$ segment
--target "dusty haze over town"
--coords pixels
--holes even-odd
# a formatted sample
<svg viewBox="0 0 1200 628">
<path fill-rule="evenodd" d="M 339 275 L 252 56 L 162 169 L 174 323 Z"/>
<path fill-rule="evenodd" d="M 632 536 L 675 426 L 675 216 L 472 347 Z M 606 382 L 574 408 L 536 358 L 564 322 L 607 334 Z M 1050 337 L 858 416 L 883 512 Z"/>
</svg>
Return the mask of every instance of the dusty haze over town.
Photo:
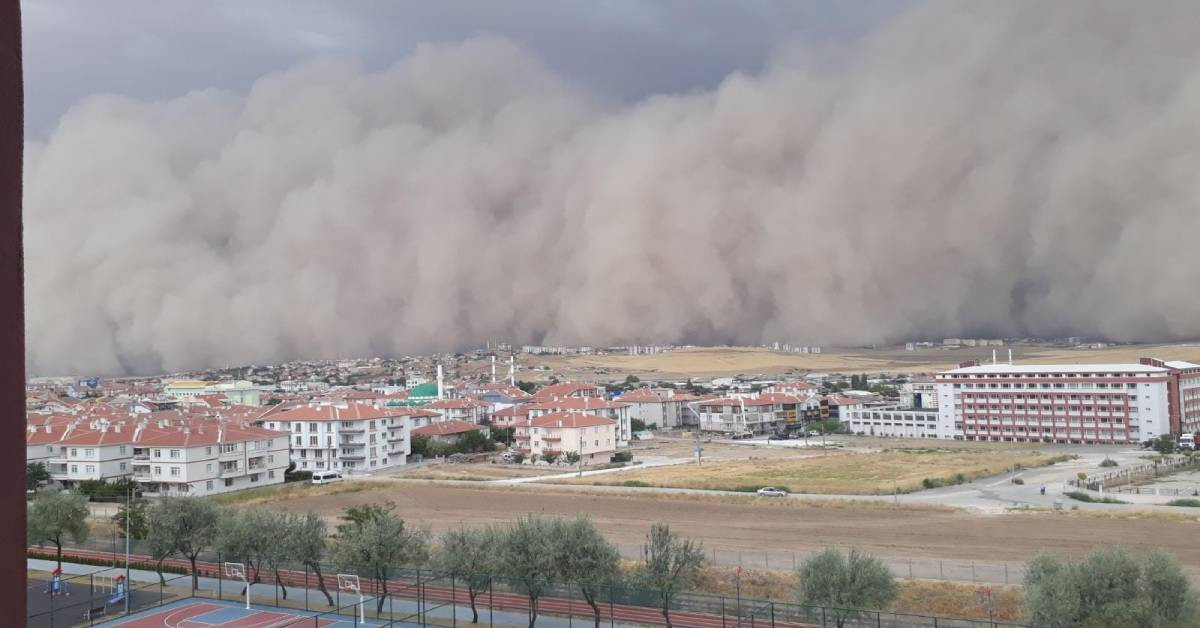
<svg viewBox="0 0 1200 628">
<path fill-rule="evenodd" d="M 342 54 L 314 55 L 240 86 L 197 84 L 165 97 L 95 94 L 81 98 L 41 132 L 27 133 L 25 199 L 29 366 L 32 372 L 138 373 L 301 358 L 414 353 L 481 345 L 486 338 L 540 344 L 789 342 L 834 345 L 956 336 L 1085 335 L 1127 342 L 1200 338 L 1200 302 L 1194 296 L 1200 135 L 1200 3 L 1162 2 L 912 2 L 829 46 L 773 40 L 759 67 L 738 68 L 708 84 L 651 86 L 614 96 L 561 66 L 546 49 L 500 31 L 424 42 L 380 65 Z"/>
</svg>

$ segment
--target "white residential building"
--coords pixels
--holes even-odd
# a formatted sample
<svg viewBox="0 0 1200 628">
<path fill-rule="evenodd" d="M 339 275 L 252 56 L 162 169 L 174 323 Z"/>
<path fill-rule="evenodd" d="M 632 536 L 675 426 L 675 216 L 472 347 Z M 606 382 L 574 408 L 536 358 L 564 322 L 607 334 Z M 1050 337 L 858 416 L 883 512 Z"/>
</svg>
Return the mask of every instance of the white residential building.
<svg viewBox="0 0 1200 628">
<path fill-rule="evenodd" d="M 952 422 L 966 440 L 1087 444 L 1127 444 L 1153 439 L 1172 433 L 1168 399 L 1171 380 L 1168 368 L 1143 364 L 1093 364 L 1047 365 L 979 364 L 967 362 L 962 367 L 937 374 L 939 424 Z"/>
<path fill-rule="evenodd" d="M 617 422 L 604 417 L 577 411 L 562 411 L 539 415 L 516 427 L 515 439 L 518 451 L 530 455 L 544 456 L 548 452 L 563 454 L 574 452 L 579 453 L 585 462 L 609 460 L 617 447 Z"/>
<path fill-rule="evenodd" d="M 269 429 L 285 430 L 291 434 L 291 456 L 298 469 L 311 471 L 322 470 L 338 470 L 352 473 L 376 471 L 405 464 L 411 448 L 410 435 L 412 425 L 408 415 L 396 409 L 382 409 L 366 403 L 333 402 L 326 404 L 310 404 L 266 414 L 258 421 Z"/>
<path fill-rule="evenodd" d="M 883 407 L 859 408 L 846 411 L 840 420 L 852 433 L 861 435 L 918 438 L 954 439 L 960 436 L 951 419 L 941 416 L 936 409 L 915 409 L 898 406 L 887 406 Z"/>
<path fill-rule="evenodd" d="M 787 429 L 792 425 L 798 425 L 802 422 L 806 409 L 819 401 L 812 397 L 803 398 L 785 393 L 758 393 L 747 395 L 704 400 L 699 402 L 699 426 L 702 431 L 720 432 L 733 435 L 747 431 L 756 434 L 768 434 Z"/>
<path fill-rule="evenodd" d="M 133 450 L 131 462 L 134 480 L 141 484 L 148 495 L 166 496 L 209 495 L 280 483 L 289 464 L 288 449 L 288 434 L 273 430 L 203 420 L 184 426 L 169 426 L 149 425 L 139 431 Z"/>
</svg>

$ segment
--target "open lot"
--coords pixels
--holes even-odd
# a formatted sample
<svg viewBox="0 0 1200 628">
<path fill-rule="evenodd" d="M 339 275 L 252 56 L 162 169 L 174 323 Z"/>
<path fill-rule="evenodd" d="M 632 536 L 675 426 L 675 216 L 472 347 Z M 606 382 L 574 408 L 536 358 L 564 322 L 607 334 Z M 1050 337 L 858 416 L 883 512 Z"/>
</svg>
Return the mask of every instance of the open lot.
<svg viewBox="0 0 1200 628">
<path fill-rule="evenodd" d="M 333 520 L 345 507 L 393 501 L 404 519 L 440 532 L 457 526 L 509 521 L 529 513 L 564 516 L 588 515 L 612 541 L 623 544 L 642 544 L 652 522 L 667 522 L 678 532 L 702 541 L 709 547 L 726 549 L 811 551 L 830 545 L 857 546 L 882 556 L 1007 561 L 1024 561 L 1042 549 L 1079 557 L 1095 547 L 1122 544 L 1142 548 L 1165 547 L 1176 553 L 1192 572 L 1200 572 L 1200 545 L 1194 542 L 1200 523 L 1163 519 L 1107 518 L 1044 513 L 986 515 L 964 510 L 897 508 L 844 503 L 832 508 L 760 498 L 706 500 L 632 490 L 608 492 L 570 492 L 567 486 L 544 489 L 488 485 L 452 485 L 415 482 L 376 483 L 364 490 L 329 495 L 297 496 L 277 503 L 277 507 L 297 511 L 313 510 Z"/>
<path fill-rule="evenodd" d="M 539 476 L 554 472 L 554 470 L 546 467 L 503 465 L 487 463 L 472 463 L 470 464 L 442 464 L 430 465 L 414 470 L 388 474 L 386 476 L 407 479 L 488 481 L 493 480 Z"/>
<path fill-rule="evenodd" d="M 560 378 L 610 381 L 622 379 L 628 374 L 660 379 L 721 376 L 740 374 L 784 374 L 790 372 L 928 372 L 952 368 L 964 360 L 990 360 L 993 348 L 927 349 L 906 352 L 902 346 L 876 349 L 848 349 L 826 348 L 819 354 L 793 354 L 748 347 L 701 347 L 682 349 L 654 355 L 558 356 L 518 356 L 520 367 L 546 367 Z M 994 348 L 1006 358 L 1009 347 L 1013 349 L 1015 359 L 1023 363 L 1095 363 L 1136 362 L 1138 357 L 1153 356 L 1168 360 L 1185 360 L 1200 361 L 1200 343 L 1160 345 L 1124 345 L 1102 349 L 1077 348 L 1039 344 L 1024 344 Z M 539 379 L 530 373 L 523 379 Z"/>
<path fill-rule="evenodd" d="M 885 495 L 897 491 L 903 493 L 928 488 L 922 484 L 931 481 L 939 486 L 1002 473 L 1018 465 L 1027 468 L 1043 466 L 1061 458 L 1035 451 L 976 449 L 895 449 L 872 453 L 832 453 L 796 458 L 755 459 L 718 461 L 699 466 L 690 464 L 643 469 L 619 474 L 557 480 L 556 483 L 636 486 L 641 485 L 677 488 L 741 491 L 752 491 L 763 486 L 774 486 L 801 493 L 852 495 Z"/>
</svg>

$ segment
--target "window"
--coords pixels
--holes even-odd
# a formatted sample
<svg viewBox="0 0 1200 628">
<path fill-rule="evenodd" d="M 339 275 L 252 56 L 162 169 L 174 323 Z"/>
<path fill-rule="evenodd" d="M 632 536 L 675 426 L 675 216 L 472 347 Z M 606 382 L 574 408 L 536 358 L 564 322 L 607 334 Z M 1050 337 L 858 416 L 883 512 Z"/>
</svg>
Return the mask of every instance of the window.
<svg viewBox="0 0 1200 628">
<path fill-rule="evenodd" d="M 295 439 L 295 445 L 298 447 L 302 446 L 302 436 L 296 436 Z"/>
<path fill-rule="evenodd" d="M 211 455 L 212 453 L 212 448 L 211 446 L 207 446 L 205 451 L 206 455 Z"/>
<path fill-rule="evenodd" d="M 208 490 L 212 490 L 213 488 L 213 482 L 212 480 L 208 480 L 207 482 L 206 480 L 206 489 Z"/>
<path fill-rule="evenodd" d="M 293 431 L 297 433 L 301 432 L 301 423 L 297 422 L 292 424 L 293 430 Z"/>
<path fill-rule="evenodd" d="M 269 455 L 267 456 L 268 460 L 268 463 L 273 463 L 274 461 L 274 457 L 273 455 Z"/>
<path fill-rule="evenodd" d="M 206 466 L 206 472 L 211 472 L 212 470 L 212 463 L 207 463 Z"/>
<path fill-rule="evenodd" d="M 70 468 L 70 472 L 73 474 L 77 473 L 78 471 L 77 465 L 71 465 Z"/>
<path fill-rule="evenodd" d="M 162 457 L 161 456 L 161 450 L 156 448 L 157 449 L 153 449 L 153 457 L 158 458 Z"/>
<path fill-rule="evenodd" d="M 73 457 L 78 457 L 78 452 L 77 448 L 71 448 L 70 452 L 70 456 Z"/>
<path fill-rule="evenodd" d="M 126 471 L 126 464 L 125 462 L 121 462 L 119 465 L 119 470 L 122 471 Z"/>
<path fill-rule="evenodd" d="M 259 474 L 251 474 L 250 477 L 250 481 L 253 482 L 257 482 L 258 480 Z"/>
<path fill-rule="evenodd" d="M 180 450 L 176 449 L 171 449 L 169 452 L 169 457 L 173 459 L 178 459 L 180 456 Z"/>
<path fill-rule="evenodd" d="M 318 430 L 318 424 L 314 422 L 310 423 L 309 424 L 309 432 L 317 432 Z"/>
<path fill-rule="evenodd" d="M 224 486 L 227 487 L 231 487 L 233 484 L 233 479 L 229 478 L 228 478 L 224 480 Z"/>
<path fill-rule="evenodd" d="M 121 445 L 118 449 L 120 455 L 125 455 L 126 453 L 126 447 L 125 445 Z"/>
<path fill-rule="evenodd" d="M 174 466 L 173 465 L 170 469 L 170 476 L 173 477 L 179 477 L 180 475 L 180 467 Z"/>
<path fill-rule="evenodd" d="M 85 449 L 85 455 L 86 457 L 90 457 L 94 456 L 95 452 L 96 451 L 92 448 L 89 448 Z"/>
<path fill-rule="evenodd" d="M 275 470 L 269 470 L 268 473 L 268 478 L 273 480 L 276 476 L 275 475 Z"/>
<path fill-rule="evenodd" d="M 318 446 L 318 436 L 313 435 L 315 436 L 310 436 L 309 446 Z"/>
<path fill-rule="evenodd" d="M 161 467 L 159 466 L 155 466 L 154 469 L 154 475 L 159 477 L 162 473 L 161 472 Z"/>
</svg>

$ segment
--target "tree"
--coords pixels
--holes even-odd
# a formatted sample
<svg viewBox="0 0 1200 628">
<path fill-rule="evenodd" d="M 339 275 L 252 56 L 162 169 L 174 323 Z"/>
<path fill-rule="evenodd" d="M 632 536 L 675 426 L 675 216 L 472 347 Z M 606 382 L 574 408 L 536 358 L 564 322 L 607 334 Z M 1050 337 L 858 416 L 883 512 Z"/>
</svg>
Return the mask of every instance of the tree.
<svg viewBox="0 0 1200 628">
<path fill-rule="evenodd" d="M 523 463 L 525 459 L 525 454 L 518 452 L 514 452 L 512 458 L 513 462 L 518 465 Z"/>
<path fill-rule="evenodd" d="M 1153 442 L 1153 448 L 1160 454 L 1166 455 L 1174 453 L 1176 445 L 1175 439 L 1169 434 L 1163 434 L 1158 439 Z"/>
<path fill-rule="evenodd" d="M 411 437 L 410 449 L 411 455 L 419 455 L 423 457 L 430 457 L 430 448 L 431 440 L 429 436 L 423 435 L 416 435 Z"/>
<path fill-rule="evenodd" d="M 244 563 L 246 571 L 247 586 L 261 582 L 261 570 L 275 551 L 273 548 L 282 545 L 279 535 L 283 532 L 277 525 L 276 515 L 271 511 L 260 509 L 243 509 L 223 512 L 217 527 L 216 548 L 224 559 Z"/>
<path fill-rule="evenodd" d="M 160 577 L 161 584 L 165 585 L 166 583 L 162 568 L 163 562 L 175 552 L 176 545 L 172 530 L 168 528 L 169 520 L 159 512 L 161 504 L 148 508 L 146 516 L 146 522 L 147 532 L 145 541 L 152 558 L 155 562 L 157 572 Z"/>
<path fill-rule="evenodd" d="M 1092 551 L 1081 563 L 1069 563 L 1043 553 L 1030 560 L 1026 567 L 1024 604 L 1027 617 L 1035 625 L 1056 628 L 1072 626 L 1136 626 L 1178 627 L 1195 625 L 1197 607 L 1195 596 L 1178 560 L 1162 550 L 1138 556 L 1123 547 L 1106 547 Z"/>
<path fill-rule="evenodd" d="M 631 430 L 636 433 L 648 430 L 647 424 L 643 420 L 636 418 L 632 418 L 630 422 L 631 424 Z"/>
<path fill-rule="evenodd" d="M 599 595 L 608 587 L 615 583 L 619 575 L 619 552 L 607 539 L 602 536 L 589 519 L 580 517 L 559 526 L 555 540 L 558 568 L 562 579 L 574 582 L 593 611 L 596 628 L 600 626 Z"/>
<path fill-rule="evenodd" d="M 626 376 L 623 383 L 626 388 L 630 388 L 637 384 L 642 380 L 635 375 L 631 374 Z"/>
<path fill-rule="evenodd" d="M 643 564 L 640 576 L 645 586 L 656 591 L 664 619 L 669 628 L 671 624 L 669 609 L 674 596 L 679 592 L 693 587 L 705 560 L 702 545 L 692 540 L 679 537 L 671 532 L 667 524 L 657 523 L 652 526 L 643 549 Z"/>
<path fill-rule="evenodd" d="M 198 573 L 196 567 L 197 558 L 200 553 L 211 547 L 216 539 L 221 510 L 212 502 L 198 497 L 169 497 L 163 499 L 158 506 L 150 511 L 151 529 L 161 525 L 161 533 L 171 540 L 173 553 L 179 553 L 190 561 L 192 580 L 192 590 L 198 589 Z"/>
<path fill-rule="evenodd" d="M 897 595 L 898 587 L 892 573 L 881 560 L 854 549 L 844 552 L 836 548 L 827 548 L 805 560 L 798 569 L 796 591 L 799 604 L 828 607 L 827 611 L 839 628 L 859 609 L 885 609 Z"/>
<path fill-rule="evenodd" d="M 124 538 L 128 526 L 129 536 L 133 539 L 145 539 L 148 533 L 147 516 L 148 506 L 146 500 L 136 499 L 126 504 L 121 504 L 116 514 L 110 519 L 117 528 L 117 532 L 120 537 Z M 125 521 L 129 519 L 127 526 Z"/>
<path fill-rule="evenodd" d="M 461 528 L 447 532 L 442 537 L 441 542 L 434 552 L 432 560 L 434 569 L 463 583 L 466 587 L 473 616 L 472 623 L 478 623 L 479 616 L 476 606 L 477 595 L 486 589 L 491 583 L 491 573 L 495 567 L 493 552 L 499 533 L 493 528 Z"/>
<path fill-rule="evenodd" d="M 335 602 L 325 585 L 321 568 L 321 562 L 324 558 L 327 550 L 326 540 L 327 530 L 325 523 L 316 513 L 310 511 L 303 515 L 289 514 L 283 519 L 281 536 L 286 546 L 286 555 L 296 562 L 300 562 L 315 573 L 317 577 L 318 588 L 325 596 L 329 605 L 334 606 Z"/>
<path fill-rule="evenodd" d="M 88 499 L 83 495 L 66 491 L 53 491 L 38 494 L 29 505 L 27 511 L 27 537 L 30 544 L 53 543 L 56 548 L 56 561 L 60 569 L 62 561 L 62 545 L 69 538 L 77 543 L 84 543 L 88 538 L 90 530 L 85 520 L 89 516 Z"/>
<path fill-rule="evenodd" d="M 558 574 L 554 540 L 559 520 L 530 515 L 516 521 L 502 531 L 497 540 L 497 562 L 500 573 L 511 579 L 514 587 L 528 596 L 528 613 L 529 627 L 533 628 L 537 619 L 539 598 L 543 595 L 550 583 L 551 578 Z"/>
<path fill-rule="evenodd" d="M 383 507 L 375 505 L 348 508 L 342 518 L 346 522 L 339 525 L 333 551 L 335 563 L 342 569 L 352 570 L 361 575 L 365 573 L 373 581 L 378 592 L 376 613 L 380 613 L 389 594 L 387 583 L 394 566 L 424 562 L 428 552 L 428 534 L 427 530 L 408 528 L 404 521 L 393 513 L 394 505 L 389 502 Z"/>
<path fill-rule="evenodd" d="M 564 454 L 564 459 L 569 465 L 573 465 L 577 464 L 581 460 L 581 456 L 579 452 L 573 451 L 569 451 Z"/>
<path fill-rule="evenodd" d="M 548 464 L 554 464 L 560 453 L 552 450 L 547 450 L 542 453 L 541 458 L 543 460 Z"/>
<path fill-rule="evenodd" d="M 26 476 L 27 490 L 34 491 L 50 481 L 50 475 L 45 464 L 40 462 L 28 463 L 26 469 Z"/>
<path fill-rule="evenodd" d="M 534 382 L 524 381 L 516 381 L 516 387 L 525 392 L 530 394 L 534 393 L 538 386 Z"/>
</svg>

